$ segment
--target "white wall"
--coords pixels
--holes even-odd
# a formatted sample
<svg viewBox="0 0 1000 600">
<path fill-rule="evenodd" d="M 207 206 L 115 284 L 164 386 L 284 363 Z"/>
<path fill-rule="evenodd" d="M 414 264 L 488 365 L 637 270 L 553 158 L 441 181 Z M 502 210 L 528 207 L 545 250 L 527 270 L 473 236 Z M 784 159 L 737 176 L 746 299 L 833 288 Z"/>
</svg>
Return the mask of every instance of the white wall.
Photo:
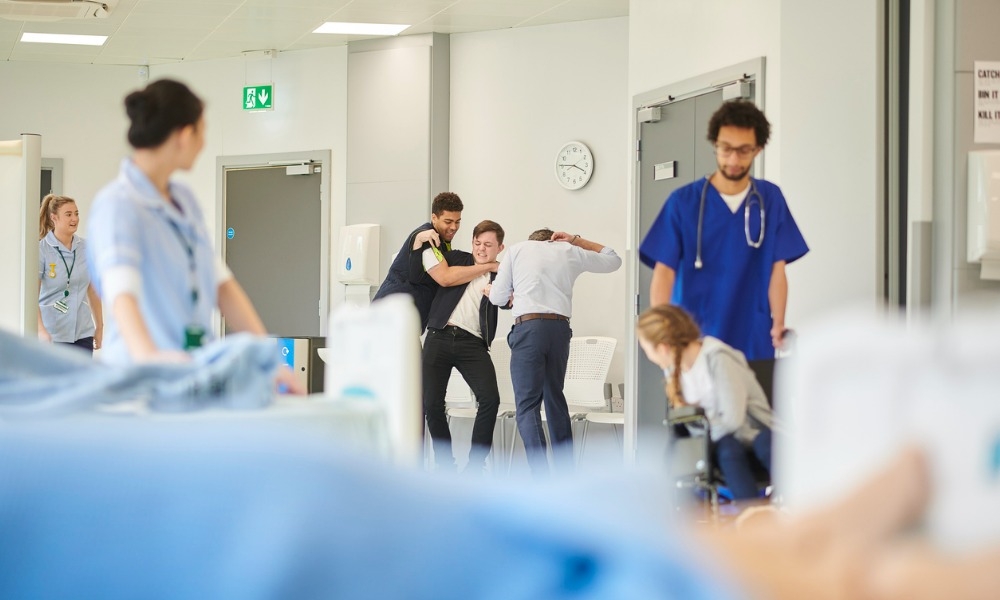
<svg viewBox="0 0 1000 600">
<path fill-rule="evenodd" d="M 451 113 L 450 186 L 465 202 L 462 228 L 456 237 L 458 248 L 469 249 L 474 225 L 484 219 L 493 219 L 504 227 L 509 245 L 524 240 L 531 231 L 543 227 L 572 232 L 609 246 L 625 256 L 627 163 L 622 158 L 628 143 L 627 112 L 628 19 L 622 18 L 478 33 L 458 34 L 451 37 Z M 621 341 L 610 376 L 614 382 L 622 382 L 627 319 L 622 310 L 625 287 L 625 268 L 609 275 L 583 274 L 575 286 L 572 326 L 575 335 L 609 335 Z M 595 172 L 584 189 L 572 192 L 559 187 L 554 174 L 555 154 L 569 140 L 584 140 L 595 155 Z M 506 335 L 511 323 L 509 315 L 503 312 L 497 335 Z"/>
<path fill-rule="evenodd" d="M 81 235 L 86 235 L 89 208 L 95 193 L 116 175 L 120 160 L 129 153 L 126 138 L 127 123 L 123 103 L 124 94 L 140 86 L 136 67 L 57 64 L 7 61 L 0 63 L 0 80 L 7 100 L 0 111 L 0 139 L 18 139 L 21 133 L 36 133 L 42 135 L 42 157 L 64 159 L 64 193 L 76 199 L 81 210 Z M 12 260 L 5 255 L 0 260 Z"/>
<path fill-rule="evenodd" d="M 791 291 L 789 324 L 805 329 L 836 308 L 849 304 L 876 310 L 882 301 L 878 292 L 878 213 L 880 206 L 878 175 L 881 162 L 878 147 L 879 26 L 878 3 L 867 0 L 844 0 L 835 4 L 816 0 L 785 0 L 781 8 L 782 78 L 777 126 L 784 148 L 779 182 L 812 251 L 789 269 Z"/>
<path fill-rule="evenodd" d="M 337 236 L 346 212 L 346 107 L 347 46 L 279 54 L 274 58 L 241 58 L 151 66 L 150 79 L 173 78 L 184 82 L 206 101 L 206 144 L 200 158 L 190 173 L 177 175 L 192 186 L 202 205 L 209 231 L 216 234 L 216 157 L 224 156 L 332 149 L 331 198 L 331 252 L 337 247 Z M 274 112 L 244 112 L 241 103 L 243 85 L 274 82 Z M 330 300 L 336 304 L 343 296 L 340 285 L 333 283 Z"/>
</svg>

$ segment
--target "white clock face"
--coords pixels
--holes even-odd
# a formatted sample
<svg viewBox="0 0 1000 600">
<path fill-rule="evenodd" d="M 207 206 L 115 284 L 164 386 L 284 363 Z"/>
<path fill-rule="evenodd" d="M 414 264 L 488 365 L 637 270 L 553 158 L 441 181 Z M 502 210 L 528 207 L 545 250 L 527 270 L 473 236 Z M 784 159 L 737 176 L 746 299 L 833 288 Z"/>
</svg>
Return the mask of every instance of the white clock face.
<svg viewBox="0 0 1000 600">
<path fill-rule="evenodd" d="M 556 178 L 563 187 L 570 190 L 580 189 L 587 184 L 591 177 L 594 167 L 593 155 L 590 150 L 583 142 L 573 141 L 565 144 L 559 151 L 556 158 L 555 169 Z"/>
</svg>

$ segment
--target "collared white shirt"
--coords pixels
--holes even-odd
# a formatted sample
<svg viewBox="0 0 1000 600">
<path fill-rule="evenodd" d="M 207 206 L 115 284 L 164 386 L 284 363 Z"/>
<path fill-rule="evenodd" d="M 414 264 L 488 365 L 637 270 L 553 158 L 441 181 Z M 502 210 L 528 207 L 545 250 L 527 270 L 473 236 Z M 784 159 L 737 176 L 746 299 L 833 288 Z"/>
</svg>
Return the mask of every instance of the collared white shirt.
<svg viewBox="0 0 1000 600">
<path fill-rule="evenodd" d="M 94 283 L 105 304 L 111 307 L 118 294 L 129 293 L 136 297 L 143 318 L 154 343 L 160 350 L 179 350 L 184 348 L 186 326 L 197 325 L 206 330 L 206 342 L 212 340 L 212 315 L 217 303 L 217 286 L 233 275 L 216 258 L 201 210 L 191 190 L 183 184 L 170 181 L 169 192 L 177 206 L 165 200 L 148 178 L 129 158 L 122 160 L 119 176 L 97 193 L 89 221 L 89 255 Z M 126 364 L 132 361 L 118 325 L 110 310 L 101 358 L 109 363 Z M 188 248 L 194 255 L 194 272 L 190 268 Z M 192 301 L 192 289 L 197 289 L 197 301 Z"/>
<path fill-rule="evenodd" d="M 50 230 L 39 242 L 39 310 L 43 324 L 54 342 L 70 343 L 95 335 L 96 328 L 87 293 L 91 281 L 87 265 L 86 246 L 82 237 L 74 235 L 71 243 L 73 248 L 66 248 Z M 58 310 L 54 304 L 62 300 L 67 307 L 66 313 Z M 69 295 L 64 294 L 68 289 Z"/>
<path fill-rule="evenodd" d="M 527 313 L 556 313 L 570 318 L 572 312 L 572 290 L 576 278 L 584 272 L 609 273 L 618 269 L 623 261 L 613 250 L 606 246 L 599 252 L 589 251 L 566 242 L 538 241 L 525 241 L 508 248 L 500 265 L 490 293 L 490 301 L 499 306 L 505 306 L 513 293 L 512 315 L 516 318 Z"/>
</svg>

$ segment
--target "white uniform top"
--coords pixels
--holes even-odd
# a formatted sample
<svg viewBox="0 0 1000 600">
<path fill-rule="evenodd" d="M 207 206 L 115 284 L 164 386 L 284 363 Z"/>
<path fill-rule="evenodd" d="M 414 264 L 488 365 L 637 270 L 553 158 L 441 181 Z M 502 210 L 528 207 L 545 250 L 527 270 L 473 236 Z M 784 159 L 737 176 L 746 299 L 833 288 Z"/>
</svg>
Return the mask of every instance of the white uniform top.
<svg viewBox="0 0 1000 600">
<path fill-rule="evenodd" d="M 233 275 L 216 258 L 198 203 L 189 187 L 173 181 L 169 183 L 169 193 L 175 204 L 166 201 L 145 174 L 128 159 L 123 159 L 118 178 L 98 192 L 91 211 L 89 256 L 93 268 L 92 277 L 104 303 L 109 307 L 120 293 L 130 293 L 136 297 L 143 318 L 155 345 L 162 350 L 183 350 L 185 345 L 185 328 L 199 325 L 206 333 L 205 342 L 212 340 L 212 315 L 217 303 L 217 287 Z M 117 323 L 110 310 L 101 359 L 111 363 L 126 364 L 132 361 Z M 192 290 L 197 290 L 197 299 L 192 298 Z"/>
<path fill-rule="evenodd" d="M 40 283 L 39 310 L 44 325 L 54 342 L 70 343 L 95 335 L 96 328 L 87 294 L 91 279 L 88 269 L 85 243 L 81 237 L 73 235 L 72 249 L 66 248 L 55 236 L 51 230 L 39 243 L 39 279 Z M 54 306 L 60 300 L 67 306 L 65 313 Z"/>
</svg>

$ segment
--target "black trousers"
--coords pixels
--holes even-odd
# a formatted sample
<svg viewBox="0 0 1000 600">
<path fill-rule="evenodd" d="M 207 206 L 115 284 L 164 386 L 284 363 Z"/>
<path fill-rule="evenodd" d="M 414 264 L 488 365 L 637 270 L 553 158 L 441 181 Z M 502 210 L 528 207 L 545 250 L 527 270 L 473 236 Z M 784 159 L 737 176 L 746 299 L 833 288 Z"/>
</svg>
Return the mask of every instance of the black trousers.
<svg viewBox="0 0 1000 600">
<path fill-rule="evenodd" d="M 487 348 L 482 339 L 458 327 L 449 326 L 444 329 L 428 329 L 422 353 L 423 403 L 427 426 L 433 441 L 435 461 L 439 466 L 450 467 L 454 465 L 450 430 L 447 420 L 445 400 L 449 380 L 453 367 L 459 371 L 475 395 L 478 405 L 477 414 L 473 428 L 469 467 L 477 467 L 483 465 L 492 447 L 493 435 L 500 402 L 495 369 Z"/>
</svg>

